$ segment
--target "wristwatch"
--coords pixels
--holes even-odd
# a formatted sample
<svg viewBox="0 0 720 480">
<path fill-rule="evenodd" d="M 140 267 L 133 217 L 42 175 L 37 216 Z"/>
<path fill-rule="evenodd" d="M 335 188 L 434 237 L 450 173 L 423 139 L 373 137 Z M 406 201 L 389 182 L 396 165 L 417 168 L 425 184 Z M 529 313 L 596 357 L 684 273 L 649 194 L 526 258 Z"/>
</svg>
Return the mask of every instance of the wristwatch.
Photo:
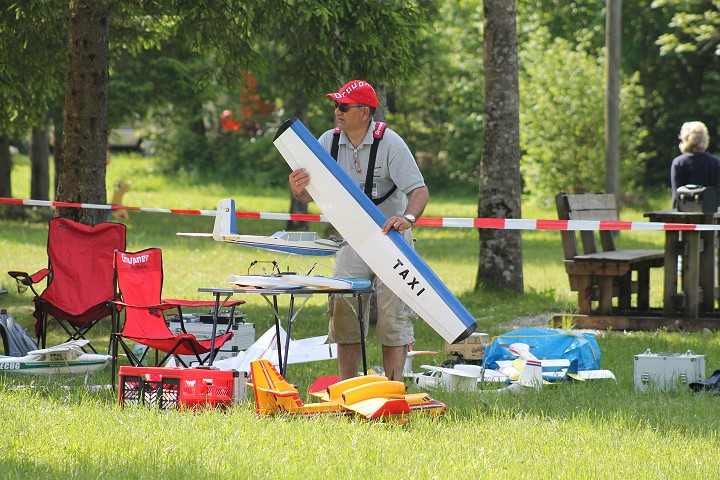
<svg viewBox="0 0 720 480">
<path fill-rule="evenodd" d="M 407 220 L 412 224 L 413 224 L 416 222 L 416 218 L 414 215 L 410 214 L 404 214 L 403 217 Z"/>
</svg>

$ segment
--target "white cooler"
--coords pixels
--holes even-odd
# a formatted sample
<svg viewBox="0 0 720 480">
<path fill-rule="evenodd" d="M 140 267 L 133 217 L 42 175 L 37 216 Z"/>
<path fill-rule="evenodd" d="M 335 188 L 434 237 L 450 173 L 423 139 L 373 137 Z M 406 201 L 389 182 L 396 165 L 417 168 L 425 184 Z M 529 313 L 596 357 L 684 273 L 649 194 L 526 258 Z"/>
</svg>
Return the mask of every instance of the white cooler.
<svg viewBox="0 0 720 480">
<path fill-rule="evenodd" d="M 634 356 L 634 379 L 635 389 L 642 392 L 653 390 L 667 391 L 676 390 L 680 386 L 687 387 L 689 383 L 705 380 L 705 355 L 696 355 L 689 350 L 684 353 L 652 353 L 649 348 L 645 353 Z"/>
<path fill-rule="evenodd" d="M 226 342 L 216 354 L 215 361 L 237 356 L 238 353 L 247 349 L 255 342 L 255 331 L 254 324 L 235 321 L 230 329 L 234 334 L 233 338 Z M 211 338 L 212 330 L 212 323 L 190 322 L 186 319 L 184 324 L 187 332 L 196 336 L 197 340 L 206 340 Z M 220 318 L 217 326 L 216 335 L 224 333 L 227 327 L 227 318 Z M 171 321 L 168 326 L 171 331 L 176 334 L 181 333 L 180 322 L 175 322 Z M 189 365 L 193 362 L 197 362 L 197 360 L 193 355 L 187 356 L 184 355 L 180 357 Z"/>
</svg>

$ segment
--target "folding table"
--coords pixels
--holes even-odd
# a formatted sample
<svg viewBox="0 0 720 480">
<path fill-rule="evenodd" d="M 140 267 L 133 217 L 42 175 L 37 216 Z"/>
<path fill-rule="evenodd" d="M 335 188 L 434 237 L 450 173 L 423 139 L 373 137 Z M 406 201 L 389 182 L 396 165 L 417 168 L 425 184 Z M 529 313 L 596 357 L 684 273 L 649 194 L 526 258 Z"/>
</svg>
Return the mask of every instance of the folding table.
<svg viewBox="0 0 720 480">
<path fill-rule="evenodd" d="M 225 297 L 225 301 L 231 296 L 237 293 L 244 294 L 256 294 L 262 296 L 272 309 L 275 321 L 278 356 L 278 368 L 282 376 L 286 375 L 287 364 L 292 324 L 311 296 L 318 294 L 337 294 L 346 301 L 357 316 L 360 328 L 363 371 L 367 373 L 367 366 L 363 311 L 361 299 L 362 295 L 375 293 L 373 289 L 369 288 L 357 289 L 349 289 L 310 288 L 306 287 L 294 289 L 239 288 L 198 288 L 199 293 L 211 293 L 215 296 L 214 325 L 217 325 L 217 317 L 221 303 L 221 297 Z M 280 312 L 278 299 L 282 296 L 289 297 L 289 305 L 287 315 L 285 319 Z M 284 319 L 286 322 L 286 339 L 285 346 L 281 346 L 280 333 L 280 326 Z M 356 305 L 350 304 L 349 296 L 357 299 Z M 210 358 L 209 364 L 212 365 L 214 358 Z M 301 298 L 302 300 L 299 306 L 295 305 Z M 216 335 L 213 330 L 213 340 Z"/>
</svg>

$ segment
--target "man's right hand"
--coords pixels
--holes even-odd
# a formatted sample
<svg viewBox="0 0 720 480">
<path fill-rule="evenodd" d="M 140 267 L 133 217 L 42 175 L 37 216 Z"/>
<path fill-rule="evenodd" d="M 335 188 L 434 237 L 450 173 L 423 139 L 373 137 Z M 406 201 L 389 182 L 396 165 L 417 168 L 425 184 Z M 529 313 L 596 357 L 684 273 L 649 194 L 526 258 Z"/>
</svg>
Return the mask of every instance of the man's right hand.
<svg viewBox="0 0 720 480">
<path fill-rule="evenodd" d="M 310 180 L 309 174 L 303 167 L 292 172 L 289 176 L 289 185 L 293 196 L 297 199 L 304 202 L 308 202 L 312 200 L 310 196 L 305 189 Z"/>
</svg>

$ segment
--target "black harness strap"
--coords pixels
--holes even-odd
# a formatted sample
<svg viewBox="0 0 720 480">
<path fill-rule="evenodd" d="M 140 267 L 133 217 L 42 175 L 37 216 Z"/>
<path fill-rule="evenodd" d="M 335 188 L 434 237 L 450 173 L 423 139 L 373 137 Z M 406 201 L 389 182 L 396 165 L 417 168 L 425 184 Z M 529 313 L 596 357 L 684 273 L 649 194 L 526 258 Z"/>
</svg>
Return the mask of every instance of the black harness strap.
<svg viewBox="0 0 720 480">
<path fill-rule="evenodd" d="M 379 205 L 392 195 L 398 187 L 395 185 L 382 197 L 372 198 L 372 191 L 374 171 L 379 143 L 384 135 L 386 124 L 382 122 L 377 122 L 376 127 L 373 133 L 374 140 L 371 147 L 370 156 L 367 169 L 364 192 L 368 198 L 372 200 L 375 205 Z M 337 161 L 339 147 L 339 141 L 341 130 L 335 129 L 333 136 L 330 155 Z"/>
</svg>

